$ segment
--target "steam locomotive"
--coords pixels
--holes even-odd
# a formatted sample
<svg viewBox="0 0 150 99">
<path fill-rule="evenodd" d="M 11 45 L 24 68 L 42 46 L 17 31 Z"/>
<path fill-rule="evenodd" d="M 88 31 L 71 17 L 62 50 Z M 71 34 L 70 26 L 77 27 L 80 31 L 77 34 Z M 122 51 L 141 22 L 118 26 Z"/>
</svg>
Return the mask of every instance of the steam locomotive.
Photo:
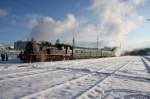
<svg viewBox="0 0 150 99">
<path fill-rule="evenodd" d="M 110 57 L 115 56 L 114 51 L 115 50 L 105 49 L 107 48 L 103 49 L 92 48 L 78 47 L 74 47 L 70 45 L 64 44 L 55 44 L 53 45 L 47 42 L 43 43 L 37 43 L 36 41 L 32 41 L 30 42 L 29 42 L 26 46 L 24 51 L 21 51 L 20 55 L 19 53 L 19 57 L 22 61 L 26 62 L 30 62 L 47 61 L 58 61 L 63 60 L 80 59 L 94 58 L 105 57 Z"/>
</svg>

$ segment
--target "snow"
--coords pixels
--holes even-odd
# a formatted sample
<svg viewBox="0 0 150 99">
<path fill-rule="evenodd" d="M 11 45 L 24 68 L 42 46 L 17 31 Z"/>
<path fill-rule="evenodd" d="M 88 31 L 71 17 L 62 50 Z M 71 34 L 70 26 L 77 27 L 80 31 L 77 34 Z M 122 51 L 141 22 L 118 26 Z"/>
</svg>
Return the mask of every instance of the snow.
<svg viewBox="0 0 150 99">
<path fill-rule="evenodd" d="M 48 62 L 26 63 L 19 63 L 10 60 L 9 62 L 2 62 L 0 65 L 0 99 L 99 99 L 103 98 L 108 99 L 150 99 L 150 56 L 138 56 L 140 57 L 132 56 L 125 56 L 123 57 L 116 57 L 108 58 L 92 59 L 72 60 L 68 61 Z"/>
</svg>

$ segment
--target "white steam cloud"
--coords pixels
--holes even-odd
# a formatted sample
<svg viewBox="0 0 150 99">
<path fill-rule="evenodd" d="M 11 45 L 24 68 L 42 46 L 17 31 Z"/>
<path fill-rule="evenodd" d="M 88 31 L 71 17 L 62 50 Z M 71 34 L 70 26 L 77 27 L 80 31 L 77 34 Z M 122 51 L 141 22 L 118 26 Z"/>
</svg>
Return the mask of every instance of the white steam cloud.
<svg viewBox="0 0 150 99">
<path fill-rule="evenodd" d="M 36 40 L 41 41 L 45 40 L 43 41 L 47 41 L 51 38 L 49 37 L 58 36 L 59 36 L 66 32 L 68 32 L 72 30 L 75 26 L 76 22 L 76 19 L 74 15 L 72 14 L 68 14 L 66 19 L 65 19 L 62 21 L 55 21 L 53 18 L 49 17 L 44 17 L 41 23 L 40 23 L 32 29 L 31 36 Z"/>
<path fill-rule="evenodd" d="M 93 3 L 90 9 L 95 12 L 97 16 L 98 15 L 101 26 L 100 27 L 100 31 L 105 34 L 104 35 L 108 36 L 112 36 L 121 37 L 125 34 L 136 28 L 138 21 L 142 19 L 142 17 L 138 15 L 136 9 L 139 5 L 143 4 L 144 0 L 93 0 Z"/>
<path fill-rule="evenodd" d="M 91 18 L 87 18 L 87 20 L 79 20 L 72 14 L 68 14 L 66 18 L 60 21 L 57 21 L 50 17 L 44 17 L 42 21 L 40 22 L 36 22 L 36 20 L 34 20 L 30 22 L 31 26 L 35 26 L 32 30 L 31 35 L 33 38 L 39 41 L 45 40 L 45 41 L 50 39 L 52 37 L 59 37 L 64 34 L 67 33 L 71 33 L 61 39 L 65 39 L 64 38 L 69 42 L 71 42 L 73 34 L 73 33 L 77 33 L 76 36 L 77 43 L 78 42 L 96 42 L 98 30 L 101 34 L 100 33 L 101 46 L 103 42 L 106 46 L 111 46 L 116 45 L 116 41 L 118 46 L 120 45 L 120 42 L 118 43 L 123 36 L 131 31 L 136 28 L 137 25 L 139 21 L 140 21 L 144 18 L 142 16 L 138 15 L 137 11 L 137 7 L 143 4 L 144 2 L 144 0 L 93 0 L 93 1 L 90 7 L 90 11 L 94 12 L 95 15 L 96 13 L 96 17 L 98 20 L 96 24 L 98 24 L 97 25 L 89 23 L 79 25 L 79 31 L 74 29 L 78 28 L 75 26 L 82 21 L 88 22 L 88 20 L 93 21 L 89 19 Z M 82 15 L 84 16 L 84 12 Z M 89 16 L 87 16 L 84 17 L 88 17 Z M 100 27 L 95 27 L 98 26 Z"/>
</svg>

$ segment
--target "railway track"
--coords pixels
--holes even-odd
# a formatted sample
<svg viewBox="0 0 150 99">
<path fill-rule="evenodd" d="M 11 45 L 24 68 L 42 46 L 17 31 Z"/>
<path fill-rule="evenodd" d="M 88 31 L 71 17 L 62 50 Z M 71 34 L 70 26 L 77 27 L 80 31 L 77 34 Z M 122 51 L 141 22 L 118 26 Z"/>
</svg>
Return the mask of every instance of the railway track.
<svg viewBox="0 0 150 99">
<path fill-rule="evenodd" d="M 0 83 L 6 81 L 10 81 L 19 79 L 27 77 L 25 78 L 30 77 L 32 77 L 40 75 L 49 74 L 50 72 L 57 71 L 62 71 L 62 69 L 60 70 L 61 69 L 57 69 L 57 66 L 55 69 L 48 66 L 46 67 L 50 67 L 48 68 L 44 67 L 42 70 L 38 69 L 34 70 L 22 71 L 18 73 L 14 73 L 6 74 L 3 75 L 3 73 L 0 77 Z M 63 68 L 66 69 L 68 68 Z M 91 63 L 90 65 L 92 65 Z M 33 67 L 32 69 L 34 69 Z"/>
<path fill-rule="evenodd" d="M 52 98 L 61 99 L 96 99 L 103 98 L 106 96 L 107 92 L 107 88 L 112 85 L 112 79 L 118 79 L 121 81 L 126 81 L 126 79 L 135 81 L 148 83 L 149 81 L 148 76 L 146 76 L 142 80 L 143 74 L 141 77 L 137 77 L 132 74 L 131 76 L 127 74 L 127 75 L 122 71 L 126 70 L 130 70 L 130 73 L 132 68 L 131 65 L 135 66 L 136 68 L 136 64 L 140 66 L 143 62 L 137 62 L 141 60 L 139 59 L 141 58 L 134 58 L 136 59 L 128 58 L 124 58 L 120 57 L 122 58 L 111 58 L 107 60 L 107 59 L 102 60 L 96 59 L 92 61 L 86 60 L 72 61 L 63 62 L 49 63 L 30 64 L 30 68 L 27 67 L 23 68 L 17 67 L 21 69 L 15 73 L 15 71 L 13 68 L 9 74 L 7 74 L 2 72 L 0 76 L 0 99 L 9 99 L 7 98 L 14 99 L 32 99 L 36 98 L 43 99 L 54 99 Z M 144 66 L 139 68 L 139 70 L 143 69 L 145 67 Z M 21 66 L 23 65 L 19 65 L 17 66 Z M 31 65 L 35 65 L 35 67 L 33 66 Z M 5 69 L 8 70 L 10 69 Z"/>
<path fill-rule="evenodd" d="M 80 77 L 82 77 L 88 74 L 86 73 L 81 73 L 69 71 L 61 70 L 58 71 L 60 72 L 56 71 L 55 71 L 47 73 L 34 76 L 32 74 L 30 77 L 28 76 L 21 78 L 14 79 L 10 81 L 11 80 L 4 81 L 0 83 L 0 99 L 5 99 L 12 98 L 12 99 L 16 97 L 18 98 L 22 96 L 40 91 L 45 89 L 49 87 L 53 87 L 53 86 L 61 84 L 65 82 L 66 81 L 67 81 L 79 78 Z M 7 94 L 9 94 L 12 93 L 10 97 L 7 96 Z M 19 90 L 14 90 L 17 88 Z M 69 77 L 68 75 L 69 73 Z M 17 86 L 16 84 L 17 82 Z M 2 87 L 4 88 L 1 88 Z M 6 97 L 8 98 L 5 98 Z"/>
<path fill-rule="evenodd" d="M 68 85 L 66 84 L 70 84 L 70 86 L 72 89 L 72 87 L 74 88 L 78 88 L 78 91 L 80 88 L 80 91 L 77 92 L 79 93 L 72 92 L 74 93 L 68 93 L 66 96 L 68 96 L 68 94 L 70 94 L 70 97 L 78 98 L 79 97 L 81 93 L 85 93 L 85 90 L 90 90 L 94 88 L 94 87 L 98 85 L 105 80 L 109 78 L 110 75 L 104 75 L 97 81 L 92 85 L 88 87 L 85 86 L 87 85 L 83 82 L 90 82 L 92 83 L 92 77 L 93 79 L 92 75 L 94 74 L 90 74 L 86 75 L 80 78 L 78 78 L 74 80 L 72 80 L 68 82 L 68 81 L 62 84 L 49 88 L 45 90 L 43 90 L 39 92 L 33 93 L 35 94 L 28 95 L 24 97 L 21 98 L 24 99 L 31 99 L 37 97 L 42 97 L 40 98 L 48 97 L 53 97 L 59 99 L 61 99 L 61 97 L 59 97 L 59 94 L 63 93 L 64 90 L 66 91 L 64 92 L 70 92 L 70 90 L 74 91 L 76 89 L 74 89 L 65 90 L 67 87 L 64 87 Z M 118 70 L 126 65 L 128 64 L 126 64 L 119 66 L 119 63 L 118 66 L 118 67 L 117 70 L 113 71 L 111 74 L 111 75 L 113 74 Z M 80 86 L 79 87 L 77 82 L 82 82 L 80 83 L 82 87 L 81 89 Z M 57 94 L 54 92 L 54 90 L 59 90 L 59 93 Z M 83 80 L 86 78 L 87 79 L 91 79 L 91 81 L 90 80 L 88 81 Z M 115 65 L 113 66 L 111 67 L 113 68 L 115 66 L 117 66 L 118 65 Z M 81 90 L 83 88 L 84 85 L 85 89 L 83 90 Z M 49 96 L 50 92 L 51 94 L 50 96 Z M 54 95 L 53 95 L 54 93 L 56 94 Z M 100 70 L 99 73 L 101 72 Z M 74 81 L 74 85 L 73 83 Z M 65 97 L 67 98 L 69 97 L 67 97 Z M 129 65 L 129 62 L 128 63 Z"/>
<path fill-rule="evenodd" d="M 46 97 L 43 95 L 47 94 L 51 94 L 52 96 L 53 97 L 49 96 L 52 98 L 62 99 L 61 98 L 60 96 L 59 98 L 59 94 L 67 89 L 66 91 L 66 93 L 68 89 L 73 91 L 70 93 L 69 90 L 66 96 L 71 98 L 73 94 L 74 95 L 75 95 L 83 91 L 83 90 L 87 90 L 89 86 L 90 87 L 93 86 L 103 78 L 102 76 L 97 76 L 97 74 L 93 73 L 92 74 L 88 74 L 77 78 L 69 81 L 67 81 L 64 83 L 57 85 L 53 87 L 48 88 L 48 89 L 37 92 L 33 94 L 22 97 L 21 99 L 31 99 L 38 96 L 38 97 L 42 97 L 42 98 Z M 56 91 L 57 94 L 54 94 L 54 92 L 55 90 L 59 90 L 58 94 Z M 74 90 L 77 90 L 80 89 L 78 92 Z M 70 94 L 70 96 L 67 95 Z"/>
<path fill-rule="evenodd" d="M 106 84 L 103 84 L 105 81 L 111 79 L 111 76 L 112 76 L 118 71 L 122 68 L 130 64 L 130 61 L 125 64 L 121 66 L 120 66 L 116 69 L 110 73 L 110 75 L 108 75 L 96 85 L 88 90 L 87 90 L 84 92 L 80 94 L 75 97 L 77 99 L 90 99 L 88 98 L 96 99 L 98 97 L 102 98 L 104 93 L 105 93 L 101 86 Z M 101 72 L 100 70 L 99 72 Z"/>
<path fill-rule="evenodd" d="M 58 71 L 62 71 L 60 70 L 56 70 L 49 69 L 45 70 L 38 70 L 30 71 L 26 72 L 16 73 L 5 75 L 0 76 L 0 83 L 6 81 L 10 81 L 24 78 L 28 77 L 32 77 L 42 75 L 49 74 L 51 72 Z"/>
</svg>

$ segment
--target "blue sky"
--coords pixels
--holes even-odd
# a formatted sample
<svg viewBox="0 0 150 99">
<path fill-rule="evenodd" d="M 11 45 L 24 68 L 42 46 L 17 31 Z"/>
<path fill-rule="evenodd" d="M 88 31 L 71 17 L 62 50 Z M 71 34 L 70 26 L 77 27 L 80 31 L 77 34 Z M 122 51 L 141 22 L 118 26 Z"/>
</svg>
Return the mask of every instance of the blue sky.
<svg viewBox="0 0 150 99">
<path fill-rule="evenodd" d="M 94 31 L 96 24 L 100 24 L 102 22 L 97 23 L 97 19 L 99 22 L 99 20 L 93 10 L 88 10 L 91 6 L 93 1 L 91 0 L 1 0 L 0 3 L 0 43 L 11 43 L 18 40 L 25 40 L 30 37 L 30 35 L 33 30 L 33 26 L 39 23 L 47 16 L 53 19 L 56 23 L 60 23 L 56 21 L 63 21 L 67 20 L 67 16 L 68 14 L 72 14 L 75 18 L 75 20 L 83 19 L 85 23 L 83 22 L 79 27 L 85 28 L 84 29 L 80 31 L 82 32 L 87 30 L 89 26 L 91 32 Z M 149 22 L 144 19 L 150 18 L 150 0 L 148 0 L 144 3 L 137 7 L 136 11 L 139 15 L 143 17 L 143 21 L 139 22 L 136 28 L 126 33 L 122 42 L 127 46 L 138 42 L 150 41 L 150 20 Z M 54 35 L 55 36 L 50 38 L 58 38 L 65 39 L 65 36 L 69 35 L 73 35 L 71 34 L 65 34 L 65 33 L 58 36 Z M 34 20 L 35 18 L 35 21 L 29 22 L 33 19 Z M 85 26 L 86 23 L 87 26 Z M 95 24 L 93 25 L 90 24 Z M 83 24 L 84 26 L 82 27 Z"/>
<path fill-rule="evenodd" d="M 150 18 L 150 8 L 149 4 L 150 6 L 150 1 L 148 0 L 142 5 L 142 6 L 137 9 L 139 10 L 137 10 L 140 15 L 144 16 L 144 20 L 139 24 L 138 24 L 137 28 L 129 33 L 128 34 L 125 38 L 125 44 L 127 42 L 129 44 L 133 45 L 147 41 L 150 43 L 149 40 L 150 42 L 150 21 L 147 21 L 145 20 Z"/>
<path fill-rule="evenodd" d="M 31 30 L 22 26 L 21 26 L 18 24 L 12 25 L 10 24 L 12 20 L 13 21 L 24 20 L 25 16 L 30 15 L 45 16 L 49 16 L 55 19 L 56 20 L 60 20 L 64 18 L 69 13 L 73 13 L 77 15 L 80 13 L 80 9 L 79 6 L 75 0 L 39 0 L 29 0 L 28 2 L 25 0 L 1 0 L 0 7 L 0 9 L 3 9 L 8 12 L 8 15 L 0 19 L 0 42 L 9 42 L 17 40 L 22 40 L 25 36 L 25 39 L 27 35 L 28 37 L 28 32 L 31 32 Z"/>
</svg>

